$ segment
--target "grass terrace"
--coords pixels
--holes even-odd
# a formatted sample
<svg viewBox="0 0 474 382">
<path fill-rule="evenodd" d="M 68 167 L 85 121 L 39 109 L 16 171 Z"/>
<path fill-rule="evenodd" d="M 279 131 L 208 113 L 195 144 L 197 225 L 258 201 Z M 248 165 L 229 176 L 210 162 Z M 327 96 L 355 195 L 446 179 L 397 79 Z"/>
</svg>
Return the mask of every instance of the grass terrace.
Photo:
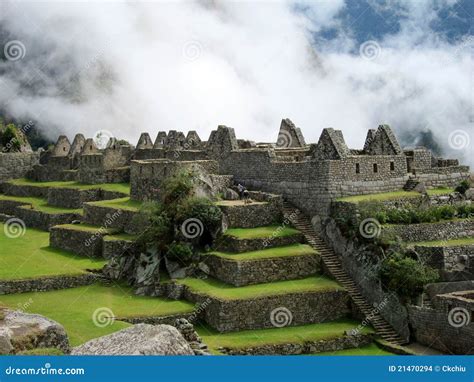
<svg viewBox="0 0 474 382">
<path fill-rule="evenodd" d="M 208 254 L 220 257 L 226 259 L 240 261 L 249 261 L 254 260 L 275 258 L 308 255 L 316 255 L 318 252 L 310 246 L 305 244 L 295 244 L 291 245 L 261 250 L 248 252 L 237 254 L 221 252 L 212 252 Z"/>
<path fill-rule="evenodd" d="M 188 278 L 176 281 L 178 283 L 186 286 L 196 293 L 205 295 L 222 300 L 242 300 L 268 296 L 281 295 L 293 293 L 325 291 L 344 290 L 344 288 L 336 282 L 323 276 L 312 276 L 305 279 L 282 281 L 237 287 L 230 285 L 214 279 L 204 279 Z"/>
<path fill-rule="evenodd" d="M 119 232 L 119 230 L 115 228 L 108 228 L 91 225 L 80 223 L 82 224 L 70 224 L 56 225 L 55 227 L 77 231 L 81 231 L 94 233 L 98 231 L 104 233 L 102 234 L 112 235 L 118 232 Z"/>
<path fill-rule="evenodd" d="M 439 187 L 439 188 L 432 189 L 428 189 L 426 193 L 430 196 L 447 195 L 453 193 L 455 190 L 452 188 L 443 187 Z"/>
<path fill-rule="evenodd" d="M 318 356 L 333 356 L 331 355 L 338 356 L 373 356 L 396 355 L 378 347 L 376 344 L 373 343 L 364 347 L 341 350 L 333 352 L 324 352 L 311 354 Z"/>
<path fill-rule="evenodd" d="M 19 185 L 42 187 L 63 188 L 69 188 L 82 190 L 99 189 L 106 191 L 116 192 L 120 192 L 129 195 L 130 193 L 130 183 L 113 183 L 91 184 L 87 184 L 81 183 L 74 181 L 61 181 L 43 182 L 39 182 L 23 178 L 21 179 L 15 179 L 8 182 L 12 184 Z"/>
<path fill-rule="evenodd" d="M 428 241 L 411 243 L 408 245 L 412 246 L 417 245 L 417 246 L 436 247 L 446 247 L 457 246 L 474 245 L 474 237 L 467 237 L 463 238 L 459 238 L 447 240 Z"/>
<path fill-rule="evenodd" d="M 232 228 L 227 230 L 224 235 L 235 237 L 239 239 L 262 239 L 270 237 L 281 237 L 295 235 L 300 233 L 299 231 L 293 228 L 274 225 L 276 226 L 265 226 L 253 228 Z"/>
<path fill-rule="evenodd" d="M 113 316 L 118 318 L 162 316 L 192 312 L 194 307 L 191 303 L 154 297 L 135 296 L 130 288 L 122 286 L 105 286 L 98 284 L 88 286 L 45 292 L 28 293 L 0 296 L 0 303 L 14 309 L 24 305 L 25 311 L 43 315 L 56 321 L 64 326 L 69 336 L 71 345 L 76 346 L 94 338 L 109 334 L 129 326 L 126 322 L 103 319 L 97 322 L 105 325 L 101 327 L 94 324 L 93 317 L 95 312 L 101 317 L 100 313 L 103 312 L 106 317 L 111 311 Z"/>
<path fill-rule="evenodd" d="M 108 200 L 92 202 L 87 203 L 96 206 L 106 207 L 125 210 L 134 211 L 138 212 L 142 204 L 143 203 L 139 201 L 131 200 L 130 197 Z"/>
<path fill-rule="evenodd" d="M 16 201 L 21 202 L 26 204 L 24 205 L 32 205 L 35 210 L 41 211 L 50 214 L 74 213 L 81 214 L 83 213 L 82 209 L 75 209 L 67 208 L 52 206 L 48 205 L 47 200 L 43 198 L 37 197 L 24 197 L 18 196 L 0 195 L 0 200 Z"/>
<path fill-rule="evenodd" d="M 136 235 L 128 234 L 124 233 L 120 233 L 118 234 L 108 235 L 104 236 L 103 240 L 106 241 L 126 241 L 133 242 L 137 240 L 138 236 Z"/>
<path fill-rule="evenodd" d="M 371 201 L 387 201 L 405 198 L 420 198 L 421 194 L 417 192 L 413 191 L 405 191 L 401 190 L 399 191 L 387 192 L 383 193 L 369 194 L 352 196 L 344 197 L 336 199 L 336 201 L 353 203 L 357 203 Z"/>
<path fill-rule="evenodd" d="M 49 276 L 70 275 L 74 275 L 83 273 L 88 269 L 100 269 L 106 264 L 105 260 L 80 257 L 65 251 L 51 248 L 49 246 L 49 233 L 31 228 L 26 229 L 24 236 L 17 238 L 10 238 L 6 235 L 3 223 L 0 233 L 0 246 L 1 250 L 0 259 L 0 280 L 30 279 Z"/>
<path fill-rule="evenodd" d="M 220 333 L 206 326 L 200 326 L 195 328 L 209 348 L 215 354 L 219 354 L 217 348 L 224 347 L 234 349 L 246 348 L 259 346 L 291 343 L 294 344 L 301 344 L 307 341 L 315 341 L 332 339 L 343 336 L 345 332 L 355 328 L 360 324 L 355 320 L 343 319 L 330 322 L 290 327 L 275 328 L 256 330 L 247 330 L 236 332 Z M 372 328 L 366 327 L 362 329 L 362 333 L 373 333 Z"/>
</svg>

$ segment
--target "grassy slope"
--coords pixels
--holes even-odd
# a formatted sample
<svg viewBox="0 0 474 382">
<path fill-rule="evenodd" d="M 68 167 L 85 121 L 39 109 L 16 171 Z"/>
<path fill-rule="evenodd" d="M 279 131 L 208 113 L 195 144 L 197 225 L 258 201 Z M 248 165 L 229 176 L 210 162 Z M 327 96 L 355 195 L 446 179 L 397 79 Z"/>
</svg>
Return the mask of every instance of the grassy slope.
<svg viewBox="0 0 474 382">
<path fill-rule="evenodd" d="M 227 253 L 221 252 L 211 252 L 210 254 L 226 259 L 242 261 L 263 259 L 279 257 L 297 256 L 306 255 L 313 255 L 318 253 L 311 246 L 304 244 L 295 244 L 293 245 L 279 247 L 256 251 L 247 252 L 238 254 Z"/>
<path fill-rule="evenodd" d="M 446 195 L 454 192 L 454 189 L 452 188 L 441 187 L 439 188 L 431 189 L 427 190 L 427 194 L 431 196 L 442 195 Z"/>
<path fill-rule="evenodd" d="M 74 181 L 60 182 L 62 181 L 44 182 L 38 182 L 22 178 L 24 179 L 16 179 L 9 182 L 17 185 L 25 185 L 41 187 L 69 188 L 84 190 L 97 189 L 102 189 L 106 191 L 119 192 L 126 194 L 130 194 L 130 184 L 126 183 L 115 183 L 93 184 L 85 184 Z"/>
<path fill-rule="evenodd" d="M 19 306 L 24 306 L 26 311 L 43 315 L 57 321 L 63 325 L 68 333 L 72 345 L 76 346 L 91 339 L 111 333 L 129 326 L 127 323 L 116 321 L 103 327 L 96 326 L 92 320 L 94 311 L 100 308 L 109 308 L 115 317 L 126 317 L 159 316 L 189 312 L 193 311 L 193 305 L 182 301 L 166 300 L 162 298 L 135 296 L 130 288 L 115 286 L 92 285 L 83 287 L 54 291 L 0 296 L 0 303 L 15 308 Z"/>
<path fill-rule="evenodd" d="M 474 245 L 474 237 L 466 237 L 464 238 L 453 239 L 447 240 L 429 241 L 421 242 L 410 243 L 411 246 L 415 245 L 422 246 L 432 247 L 445 246 L 455 246 L 470 245 Z"/>
<path fill-rule="evenodd" d="M 90 204 L 98 206 L 107 207 L 118 209 L 128 210 L 133 211 L 138 211 L 142 204 L 142 203 L 138 201 L 132 200 L 128 197 L 124 198 L 122 198 L 102 201 L 92 202 L 88 203 Z"/>
<path fill-rule="evenodd" d="M 382 193 L 360 195 L 338 198 L 337 201 L 348 202 L 353 203 L 357 203 L 365 201 L 383 201 L 404 198 L 412 198 L 421 197 L 420 193 L 413 191 L 405 191 L 401 190 L 399 191 L 388 192 Z"/>
<path fill-rule="evenodd" d="M 11 238 L 7 237 L 2 225 L 0 232 L 0 280 L 7 280 L 33 278 L 43 276 L 81 274 L 87 269 L 100 269 L 105 265 L 106 261 L 98 259 L 93 259 L 77 256 L 68 252 L 48 247 L 49 243 L 49 233 L 31 228 L 27 228 L 23 237 L 17 238 Z"/>
<path fill-rule="evenodd" d="M 115 228 L 106 228 L 92 225 L 84 224 L 80 223 L 82 224 L 70 224 L 56 225 L 55 227 L 77 231 L 82 231 L 94 233 L 98 232 L 102 232 L 105 234 L 113 234 L 119 231 Z"/>
<path fill-rule="evenodd" d="M 278 237 L 289 236 L 300 233 L 299 231 L 293 228 L 288 227 L 276 226 L 262 226 L 264 227 L 250 228 L 234 228 L 228 229 L 224 235 L 236 237 L 240 239 L 254 239 L 259 238 Z"/>
<path fill-rule="evenodd" d="M 372 343 L 372 344 L 359 348 L 348 349 L 332 352 L 328 352 L 316 353 L 312 355 L 331 356 L 331 355 L 338 356 L 346 356 L 344 355 L 353 356 L 357 356 L 372 355 L 370 356 L 396 355 L 378 347 L 376 344 Z"/>
<path fill-rule="evenodd" d="M 198 332 L 210 349 L 215 351 L 220 347 L 225 347 L 238 349 L 247 347 L 258 346 L 269 344 L 279 344 L 292 343 L 299 344 L 308 341 L 312 341 L 335 338 L 344 335 L 344 332 L 356 328 L 360 323 L 355 320 L 344 319 L 325 323 L 313 324 L 300 326 L 254 330 L 246 330 L 238 332 L 220 333 L 206 326 L 201 326 L 196 328 Z M 362 330 L 365 333 L 372 332 L 372 329 L 367 327 Z"/>
<path fill-rule="evenodd" d="M 4 195 L 0 195 L 0 200 L 5 200 L 18 201 L 26 204 L 25 205 L 29 204 L 33 205 L 34 209 L 48 213 L 52 214 L 59 213 L 75 213 L 82 214 L 82 209 L 75 209 L 52 206 L 47 204 L 47 200 L 43 198 L 37 197 L 25 197 Z"/>
<path fill-rule="evenodd" d="M 283 281 L 238 287 L 223 283 L 213 279 L 200 279 L 190 278 L 179 280 L 176 282 L 186 285 L 194 292 L 225 300 L 251 299 L 257 297 L 294 293 L 316 291 L 337 290 L 344 289 L 338 283 L 323 276 L 313 276 L 304 279 L 296 280 Z"/>
</svg>

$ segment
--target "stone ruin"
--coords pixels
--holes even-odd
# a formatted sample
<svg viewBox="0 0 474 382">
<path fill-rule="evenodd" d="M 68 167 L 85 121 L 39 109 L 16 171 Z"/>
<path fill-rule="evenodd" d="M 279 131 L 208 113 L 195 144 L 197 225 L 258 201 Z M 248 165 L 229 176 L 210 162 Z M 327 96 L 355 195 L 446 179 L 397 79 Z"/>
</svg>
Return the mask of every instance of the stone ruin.
<svg viewBox="0 0 474 382">
<path fill-rule="evenodd" d="M 149 177 L 154 177 L 153 169 L 157 166 L 166 167 L 165 163 L 175 162 L 211 161 L 216 175 L 233 175 L 235 180 L 253 189 L 279 193 L 310 215 L 327 213 L 330 201 L 339 197 L 397 190 L 422 184 L 423 188 L 450 187 L 469 177 L 469 168 L 459 164 L 457 160 L 437 158 L 428 149 L 421 147 L 403 150 L 389 125 L 381 125 L 376 129 L 369 130 L 363 149 L 351 149 L 346 145 L 342 131 L 329 128 L 323 130 L 317 143 L 307 144 L 300 129 L 288 119 L 282 119 L 276 143 L 256 144 L 252 141 L 237 139 L 233 128 L 221 125 L 210 134 L 208 141 L 202 141 L 196 131 L 191 131 L 186 135 L 181 131 L 158 132 L 154 143 L 148 133 L 141 133 L 136 146 L 120 143 L 113 137 L 105 149 L 98 148 L 92 138 L 85 139 L 82 134 L 77 134 L 71 144 L 66 136 L 60 136 L 53 148 L 41 154 L 38 162 L 20 160 L 16 162 L 20 176 L 26 173 L 34 180 L 45 181 L 75 180 L 86 183 L 121 182 L 131 182 L 133 189 L 141 190 L 141 194 L 131 195 L 139 200 L 150 193 L 145 189 L 152 187 Z M 37 153 L 18 153 L 34 158 Z M 0 175 L 4 180 L 10 175 Z M 0 160 L 7 160 L 3 154 Z"/>
</svg>

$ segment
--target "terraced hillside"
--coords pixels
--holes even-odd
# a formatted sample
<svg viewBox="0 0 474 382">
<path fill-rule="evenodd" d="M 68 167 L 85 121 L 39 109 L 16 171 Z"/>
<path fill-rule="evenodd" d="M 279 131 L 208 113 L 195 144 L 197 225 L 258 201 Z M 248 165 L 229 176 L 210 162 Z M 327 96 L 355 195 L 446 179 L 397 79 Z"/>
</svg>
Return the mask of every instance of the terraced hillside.
<svg viewBox="0 0 474 382">
<path fill-rule="evenodd" d="M 474 285 L 474 206 L 470 198 L 449 188 L 429 189 L 426 194 L 403 191 L 381 194 L 372 194 L 338 199 L 332 205 L 331 217 L 324 222 L 322 230 L 326 240 L 331 244 L 352 278 L 359 283 L 363 296 L 372 302 L 386 301 L 386 308 L 382 312 L 387 320 L 401 333 L 408 335 L 410 331 L 413 338 L 423 344 L 447 353 L 463 354 L 472 352 L 473 327 L 472 320 L 467 319 L 458 327 L 451 318 L 455 311 L 470 312 L 473 303 L 472 292 Z M 394 275 L 397 268 L 405 267 L 405 271 L 393 277 L 385 271 L 389 268 Z M 412 282 L 410 290 L 402 286 Z"/>
<path fill-rule="evenodd" d="M 224 204 L 223 209 L 231 216 L 230 221 L 239 221 L 238 216 L 248 216 L 242 228 L 238 223 L 227 230 L 212 250 L 202 255 L 202 261 L 208 268 L 209 278 L 189 278 L 177 280 L 162 279 L 164 289 L 179 291 L 179 301 L 161 297 L 137 296 L 128 286 L 105 277 L 100 271 L 109 260 L 133 244 L 140 233 L 131 223 L 141 204 L 129 199 L 127 185 L 84 185 L 73 182 L 32 182 L 25 179 L 4 183 L 0 197 L 0 213 L 5 223 L 0 238 L 2 253 L 0 257 L 0 304 L 45 315 L 64 325 L 74 346 L 88 340 L 123 328 L 135 322 L 173 323 L 176 317 L 185 317 L 195 324 L 199 333 L 214 354 L 310 354 L 324 352 L 352 351 L 357 354 L 388 354 L 374 343 L 374 333 L 370 326 L 362 323 L 346 289 L 324 273 L 319 252 L 306 243 L 303 234 L 289 225 L 276 220 L 270 225 L 258 225 L 263 221 L 271 221 L 276 210 L 266 211 L 267 203 L 245 205 L 238 202 Z M 259 213 L 259 219 L 251 220 L 255 207 Z M 19 225 L 15 231 L 12 221 Z"/>
</svg>

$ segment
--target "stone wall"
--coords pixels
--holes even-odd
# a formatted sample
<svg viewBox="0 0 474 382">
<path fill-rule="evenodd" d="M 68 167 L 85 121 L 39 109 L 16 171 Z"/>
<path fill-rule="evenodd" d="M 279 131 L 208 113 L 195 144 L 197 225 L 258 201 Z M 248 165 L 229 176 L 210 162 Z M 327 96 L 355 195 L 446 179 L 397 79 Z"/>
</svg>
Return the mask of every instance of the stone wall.
<svg viewBox="0 0 474 382">
<path fill-rule="evenodd" d="M 474 323 L 472 322 L 465 326 L 457 328 L 448 323 L 448 311 L 441 311 L 424 307 L 414 306 L 409 306 L 408 309 L 410 322 L 414 336 L 418 342 L 425 345 L 439 350 L 443 352 L 458 354 L 474 354 L 473 342 L 474 334 Z"/>
<path fill-rule="evenodd" d="M 405 225 L 388 225 L 382 226 L 381 237 L 387 240 L 394 240 L 398 235 L 403 241 L 410 242 L 428 241 L 439 240 L 446 240 L 470 236 L 474 236 L 474 219 L 465 219 L 461 220 L 446 221 L 434 223 L 425 223 Z"/>
<path fill-rule="evenodd" d="M 38 164 L 40 155 L 39 152 L 20 152 L 16 153 L 0 153 L 0 182 L 11 179 L 24 177 L 33 167 L 33 166 Z"/>
<path fill-rule="evenodd" d="M 61 224 L 67 224 L 72 222 L 75 220 L 79 220 L 83 217 L 79 214 L 75 213 L 48 213 L 31 208 L 31 206 L 19 206 L 14 210 L 14 215 L 24 221 L 27 227 L 35 228 L 47 231 L 52 227 Z"/>
<path fill-rule="evenodd" d="M 48 204 L 55 206 L 66 208 L 83 208 L 83 203 L 95 201 L 108 200 L 126 197 L 128 195 L 123 193 L 110 191 L 105 191 L 99 188 L 93 189 L 83 190 L 71 188 L 48 188 L 47 193 Z"/>
<path fill-rule="evenodd" d="M 470 273 L 474 273 L 474 245 L 462 245 L 460 246 L 415 246 L 414 249 L 423 260 L 429 265 L 437 269 L 444 270 L 449 272 L 454 271 L 466 271 Z"/>
<path fill-rule="evenodd" d="M 216 249 L 225 252 L 239 252 L 239 253 L 259 250 L 269 248 L 284 246 L 303 242 L 304 238 L 303 234 L 300 233 L 288 236 L 251 239 L 239 239 L 239 238 L 226 235 L 221 236 L 216 244 Z"/>
<path fill-rule="evenodd" d="M 346 349 L 350 349 L 362 347 L 372 343 L 372 335 L 358 334 L 356 335 L 346 335 L 330 339 L 326 339 L 315 341 L 305 341 L 301 343 L 294 343 L 274 344 L 243 348 L 224 348 L 220 349 L 221 352 L 228 355 L 301 355 L 325 352 L 334 352 Z"/>
<path fill-rule="evenodd" d="M 293 293 L 263 297 L 245 300 L 221 300 L 203 295 L 195 294 L 186 287 L 184 295 L 187 300 L 199 303 L 209 300 L 204 313 L 205 320 L 212 327 L 220 332 L 269 328 L 274 328 L 271 318 L 273 311 L 275 315 L 278 309 L 284 308 L 291 313 L 290 326 L 295 326 L 330 321 L 348 316 L 351 312 L 349 295 L 343 290 Z"/>
<path fill-rule="evenodd" d="M 321 269 L 320 265 L 321 261 L 318 255 L 303 255 L 264 259 L 239 261 L 223 258 L 210 254 L 204 256 L 203 261 L 209 268 L 212 276 L 229 284 L 240 286 L 276 281 L 297 279 L 306 277 L 318 273 Z"/>
<path fill-rule="evenodd" d="M 103 236 L 106 234 L 102 229 L 90 230 L 74 229 L 74 226 L 69 226 L 60 225 L 50 228 L 50 243 L 51 247 L 62 249 L 82 256 L 91 257 L 102 257 Z"/>
<path fill-rule="evenodd" d="M 120 209 L 109 207 L 96 205 L 93 203 L 86 203 L 84 206 L 84 222 L 88 224 L 108 228 L 116 228 L 131 233 L 134 231 L 133 217 L 139 212 L 125 209 Z"/>
<path fill-rule="evenodd" d="M 0 280 L 0 295 L 33 292 L 40 292 L 70 288 L 88 285 L 95 283 L 102 279 L 99 274 L 88 273 L 78 275 L 72 275 L 68 276 L 64 275 L 58 276 L 42 277 L 33 279 L 15 280 Z"/>
<path fill-rule="evenodd" d="M 343 267 L 352 279 L 358 286 L 361 293 L 366 299 L 368 303 L 374 305 L 382 316 L 397 332 L 403 339 L 408 339 L 410 334 L 408 324 L 408 317 L 406 309 L 395 294 L 384 291 L 377 275 L 371 270 L 370 266 L 363 261 L 363 256 L 367 257 L 373 254 L 367 253 L 363 247 L 359 247 L 352 241 L 343 235 L 333 219 L 325 219 L 319 226 L 315 228 L 330 245 L 341 260 Z"/>
<path fill-rule="evenodd" d="M 164 159 L 156 159 L 158 160 L 142 161 L 135 160 L 131 162 L 131 170 L 130 174 L 131 188 L 131 198 L 135 200 L 159 200 L 161 185 L 164 179 L 168 177 L 182 169 L 189 169 L 196 168 L 209 174 L 218 174 L 218 168 L 217 162 L 211 160 L 195 161 L 172 161 Z"/>
<path fill-rule="evenodd" d="M 217 204 L 226 217 L 228 226 L 234 228 L 251 228 L 276 224 L 281 221 L 282 213 L 282 202 L 281 198 L 274 198 L 267 202 L 253 202 L 248 204 L 238 205 L 225 201 Z"/>
</svg>

